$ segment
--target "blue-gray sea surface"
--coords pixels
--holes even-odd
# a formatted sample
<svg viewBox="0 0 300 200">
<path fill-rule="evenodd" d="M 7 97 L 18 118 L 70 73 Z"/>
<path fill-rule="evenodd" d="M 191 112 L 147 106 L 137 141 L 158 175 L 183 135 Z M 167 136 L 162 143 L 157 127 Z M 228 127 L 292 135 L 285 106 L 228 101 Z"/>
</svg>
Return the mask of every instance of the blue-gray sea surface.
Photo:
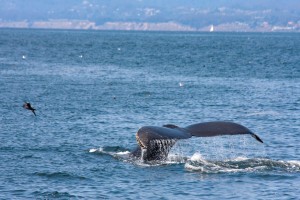
<svg viewBox="0 0 300 200">
<path fill-rule="evenodd" d="M 182 33 L 134 32 L 68 31 L 0 29 L 0 199 L 300 199 L 300 35 L 288 33 Z M 159 162 L 146 162 L 130 157 L 129 152 L 136 147 L 135 133 L 141 127 L 147 125 L 160 126 L 171 123 L 183 127 L 191 124 L 216 120 L 237 122 L 246 126 L 262 138 L 264 144 L 259 143 L 249 135 L 196 138 L 178 141 L 171 151 L 167 160 Z M 37 116 L 22 107 L 24 101 L 29 101 L 36 110 Z"/>
</svg>

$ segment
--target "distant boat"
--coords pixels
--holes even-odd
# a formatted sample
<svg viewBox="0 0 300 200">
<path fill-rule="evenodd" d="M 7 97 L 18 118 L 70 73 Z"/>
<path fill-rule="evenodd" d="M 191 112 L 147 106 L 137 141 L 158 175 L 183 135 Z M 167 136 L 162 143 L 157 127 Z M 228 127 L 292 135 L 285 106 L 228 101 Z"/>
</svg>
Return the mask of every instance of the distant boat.
<svg viewBox="0 0 300 200">
<path fill-rule="evenodd" d="M 210 32 L 213 32 L 214 31 L 214 27 L 215 26 L 211 25 L 210 30 Z"/>
</svg>

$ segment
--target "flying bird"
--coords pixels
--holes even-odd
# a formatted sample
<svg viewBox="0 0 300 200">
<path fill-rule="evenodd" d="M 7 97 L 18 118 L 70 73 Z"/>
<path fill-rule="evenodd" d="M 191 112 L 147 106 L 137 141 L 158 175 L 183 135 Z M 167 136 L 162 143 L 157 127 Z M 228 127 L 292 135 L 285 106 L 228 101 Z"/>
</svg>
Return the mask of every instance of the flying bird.
<svg viewBox="0 0 300 200">
<path fill-rule="evenodd" d="M 36 116 L 35 110 L 37 109 L 33 108 L 29 102 L 24 102 L 23 107 L 24 108 L 33 112 L 34 115 Z"/>
</svg>

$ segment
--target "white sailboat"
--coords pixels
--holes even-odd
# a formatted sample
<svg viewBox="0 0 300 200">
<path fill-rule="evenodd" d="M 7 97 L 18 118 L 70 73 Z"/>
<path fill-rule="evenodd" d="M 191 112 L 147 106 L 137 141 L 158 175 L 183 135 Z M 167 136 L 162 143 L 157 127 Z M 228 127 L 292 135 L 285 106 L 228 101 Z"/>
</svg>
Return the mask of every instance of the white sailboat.
<svg viewBox="0 0 300 200">
<path fill-rule="evenodd" d="M 211 25 L 210 30 L 210 32 L 213 32 L 214 31 L 214 27 L 215 26 Z"/>
</svg>

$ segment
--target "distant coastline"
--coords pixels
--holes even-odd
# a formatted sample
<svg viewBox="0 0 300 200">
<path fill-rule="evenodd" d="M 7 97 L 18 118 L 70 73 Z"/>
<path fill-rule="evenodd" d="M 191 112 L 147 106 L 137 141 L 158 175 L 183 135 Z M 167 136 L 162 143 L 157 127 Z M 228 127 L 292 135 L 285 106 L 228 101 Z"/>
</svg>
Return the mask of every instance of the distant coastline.
<svg viewBox="0 0 300 200">
<path fill-rule="evenodd" d="M 199 28 L 189 26 L 172 21 L 155 23 L 149 22 L 107 22 L 103 24 L 99 25 L 92 21 L 86 20 L 78 20 L 58 19 L 53 20 L 37 21 L 29 21 L 25 20 L 21 21 L 6 21 L 0 20 L 0 28 L 7 28 L 46 29 L 60 29 L 83 30 L 116 30 L 139 31 L 181 31 L 204 32 L 211 32 L 211 27 L 212 25 Z M 215 32 L 300 32 L 300 24 L 298 23 L 289 22 L 286 26 L 275 26 L 268 24 L 270 23 L 265 22 L 260 25 L 252 28 L 249 24 L 240 22 L 233 22 L 235 23 L 213 24 L 214 29 L 212 30 Z"/>
</svg>

